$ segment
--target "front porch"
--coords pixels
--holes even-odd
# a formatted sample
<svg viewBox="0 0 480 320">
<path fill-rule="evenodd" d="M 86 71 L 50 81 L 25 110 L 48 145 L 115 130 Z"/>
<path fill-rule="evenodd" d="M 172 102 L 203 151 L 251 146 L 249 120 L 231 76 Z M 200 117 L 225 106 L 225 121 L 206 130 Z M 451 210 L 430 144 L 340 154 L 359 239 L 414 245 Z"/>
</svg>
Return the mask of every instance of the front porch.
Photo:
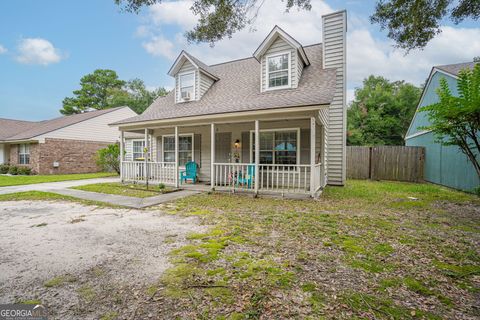
<svg viewBox="0 0 480 320">
<path fill-rule="evenodd" d="M 318 195 L 326 184 L 325 156 L 326 152 L 326 126 L 321 120 L 322 110 L 317 109 L 306 112 L 297 112 L 285 114 L 257 116 L 253 119 L 240 118 L 218 119 L 210 123 L 189 122 L 175 123 L 163 126 L 154 124 L 140 128 L 121 129 L 121 180 L 127 182 L 162 184 L 179 188 L 218 190 L 237 192 L 288 194 L 305 194 L 314 197 Z M 187 162 L 195 162 L 198 166 L 197 174 L 198 180 L 194 186 L 191 181 L 181 181 L 180 176 Z M 128 138 L 129 134 L 137 134 L 136 138 Z"/>
</svg>

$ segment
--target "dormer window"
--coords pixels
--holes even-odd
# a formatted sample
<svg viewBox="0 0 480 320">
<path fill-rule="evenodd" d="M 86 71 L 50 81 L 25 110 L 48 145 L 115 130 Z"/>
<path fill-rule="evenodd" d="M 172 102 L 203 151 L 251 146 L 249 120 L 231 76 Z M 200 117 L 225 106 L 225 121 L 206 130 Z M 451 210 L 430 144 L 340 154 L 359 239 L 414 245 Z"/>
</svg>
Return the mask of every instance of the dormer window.
<svg viewBox="0 0 480 320">
<path fill-rule="evenodd" d="M 194 95 L 195 78 L 195 74 L 196 73 L 193 72 L 189 73 L 179 74 L 180 101 L 185 101 L 194 100 L 195 96 Z"/>
<path fill-rule="evenodd" d="M 266 57 L 267 61 L 267 77 L 268 89 L 278 89 L 290 87 L 290 52 L 272 55 Z"/>
</svg>

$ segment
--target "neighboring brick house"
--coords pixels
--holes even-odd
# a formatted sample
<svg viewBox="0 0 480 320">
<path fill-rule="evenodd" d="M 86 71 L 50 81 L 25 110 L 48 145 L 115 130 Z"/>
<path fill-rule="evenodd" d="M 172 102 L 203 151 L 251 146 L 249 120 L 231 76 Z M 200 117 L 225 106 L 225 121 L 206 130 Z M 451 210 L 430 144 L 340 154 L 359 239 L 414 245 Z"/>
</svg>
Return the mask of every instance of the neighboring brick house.
<svg viewBox="0 0 480 320">
<path fill-rule="evenodd" d="M 120 107 L 105 110 L 92 111 L 74 115 L 61 117 L 50 120 L 35 122 L 4 119 L 0 119 L 0 164 L 5 163 L 18 166 L 29 166 L 36 174 L 56 174 L 96 172 L 100 170 L 96 164 L 95 158 L 97 150 L 119 140 L 119 132 L 117 128 L 108 125 L 112 120 L 119 121 L 137 114 L 128 107 Z"/>
</svg>

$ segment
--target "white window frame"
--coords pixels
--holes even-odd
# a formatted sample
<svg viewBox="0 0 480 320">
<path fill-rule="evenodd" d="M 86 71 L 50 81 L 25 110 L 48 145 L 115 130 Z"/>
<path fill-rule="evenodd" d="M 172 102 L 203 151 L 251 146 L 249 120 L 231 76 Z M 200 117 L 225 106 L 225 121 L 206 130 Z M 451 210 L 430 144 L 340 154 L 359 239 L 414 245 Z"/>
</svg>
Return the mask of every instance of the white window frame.
<svg viewBox="0 0 480 320">
<path fill-rule="evenodd" d="M 26 143 L 22 144 L 19 144 L 18 147 L 18 163 L 22 165 L 29 165 L 30 163 L 30 144 Z M 25 161 L 21 162 L 22 157 L 20 156 L 23 156 Z M 27 157 L 25 156 L 28 156 L 28 161 L 26 161 Z M 22 151 L 22 145 L 24 150 Z"/>
<path fill-rule="evenodd" d="M 282 89 L 291 88 L 291 57 L 291 51 L 281 51 L 283 52 L 278 52 L 270 54 L 265 56 L 265 85 L 266 91 Z M 280 86 L 270 87 L 269 82 L 269 66 L 268 62 L 269 58 L 273 58 L 279 56 L 285 55 L 286 53 L 288 56 L 288 84 L 283 86 Z"/>
<path fill-rule="evenodd" d="M 297 147 L 296 158 L 296 162 L 295 166 L 300 164 L 301 145 L 300 138 L 300 128 L 296 127 L 298 128 L 290 128 L 268 129 L 263 129 L 259 131 L 260 135 L 263 132 L 270 132 L 275 131 L 273 132 L 290 131 L 296 131 L 297 133 Z M 252 164 L 256 161 L 253 159 L 253 135 L 255 132 L 255 130 L 250 130 L 250 138 L 249 136 L 250 141 L 249 145 L 250 153 L 250 158 Z M 274 163 L 270 165 L 279 165 L 275 163 L 275 152 L 273 152 L 273 161 Z M 261 164 L 264 165 L 269 165 L 267 164 Z"/>
<path fill-rule="evenodd" d="M 192 160 L 190 161 L 195 161 L 195 150 L 194 133 L 186 133 L 184 134 L 180 134 L 177 136 L 181 137 L 190 136 L 192 140 Z M 173 134 L 168 134 L 166 135 L 162 135 L 162 139 L 161 160 L 163 162 L 165 162 L 164 157 L 164 151 L 165 153 L 164 146 L 164 138 L 167 137 L 175 137 L 175 135 Z M 177 159 L 176 158 L 174 163 L 175 163 L 179 160 Z M 180 166 L 183 167 L 185 166 Z"/>
<path fill-rule="evenodd" d="M 132 154 L 132 161 L 145 161 L 143 160 L 135 160 L 134 154 L 137 152 L 134 152 L 134 142 L 142 142 L 143 144 L 142 152 L 142 157 L 146 156 L 145 155 L 144 149 L 146 145 L 144 139 L 132 139 L 132 148 L 131 146 Z M 150 149 L 149 151 L 148 149 L 147 154 L 147 158 L 149 158 Z"/>
<path fill-rule="evenodd" d="M 187 72 L 182 72 L 177 74 L 178 80 L 178 84 L 177 101 L 180 102 L 187 102 L 191 101 L 196 100 L 196 96 L 195 91 L 196 93 L 196 71 L 185 71 Z M 187 75 L 191 75 L 189 74 L 193 74 L 193 93 L 191 98 L 189 99 L 191 100 L 183 100 L 181 96 L 181 88 L 182 90 L 181 83 L 181 77 Z"/>
</svg>

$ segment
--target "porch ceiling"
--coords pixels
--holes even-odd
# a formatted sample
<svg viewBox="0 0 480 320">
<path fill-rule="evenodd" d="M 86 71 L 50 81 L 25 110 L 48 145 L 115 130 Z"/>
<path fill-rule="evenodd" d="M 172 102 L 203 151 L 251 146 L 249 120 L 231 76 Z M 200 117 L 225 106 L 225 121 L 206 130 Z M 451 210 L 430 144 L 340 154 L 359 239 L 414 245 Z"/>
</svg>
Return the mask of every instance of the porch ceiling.
<svg viewBox="0 0 480 320">
<path fill-rule="evenodd" d="M 128 132 L 133 132 L 142 133 L 145 128 L 151 129 L 166 128 L 171 128 L 175 126 L 182 127 L 195 126 L 210 125 L 211 123 L 222 124 L 249 122 L 254 122 L 255 120 L 264 121 L 272 121 L 308 119 L 314 116 L 321 125 L 318 115 L 319 110 L 328 108 L 328 104 L 327 106 L 315 106 L 307 108 L 296 108 L 293 110 L 268 110 L 268 112 L 256 112 L 252 114 L 240 113 L 213 115 L 196 117 L 158 120 L 134 124 L 135 125 L 122 126 L 118 129 Z"/>
</svg>

